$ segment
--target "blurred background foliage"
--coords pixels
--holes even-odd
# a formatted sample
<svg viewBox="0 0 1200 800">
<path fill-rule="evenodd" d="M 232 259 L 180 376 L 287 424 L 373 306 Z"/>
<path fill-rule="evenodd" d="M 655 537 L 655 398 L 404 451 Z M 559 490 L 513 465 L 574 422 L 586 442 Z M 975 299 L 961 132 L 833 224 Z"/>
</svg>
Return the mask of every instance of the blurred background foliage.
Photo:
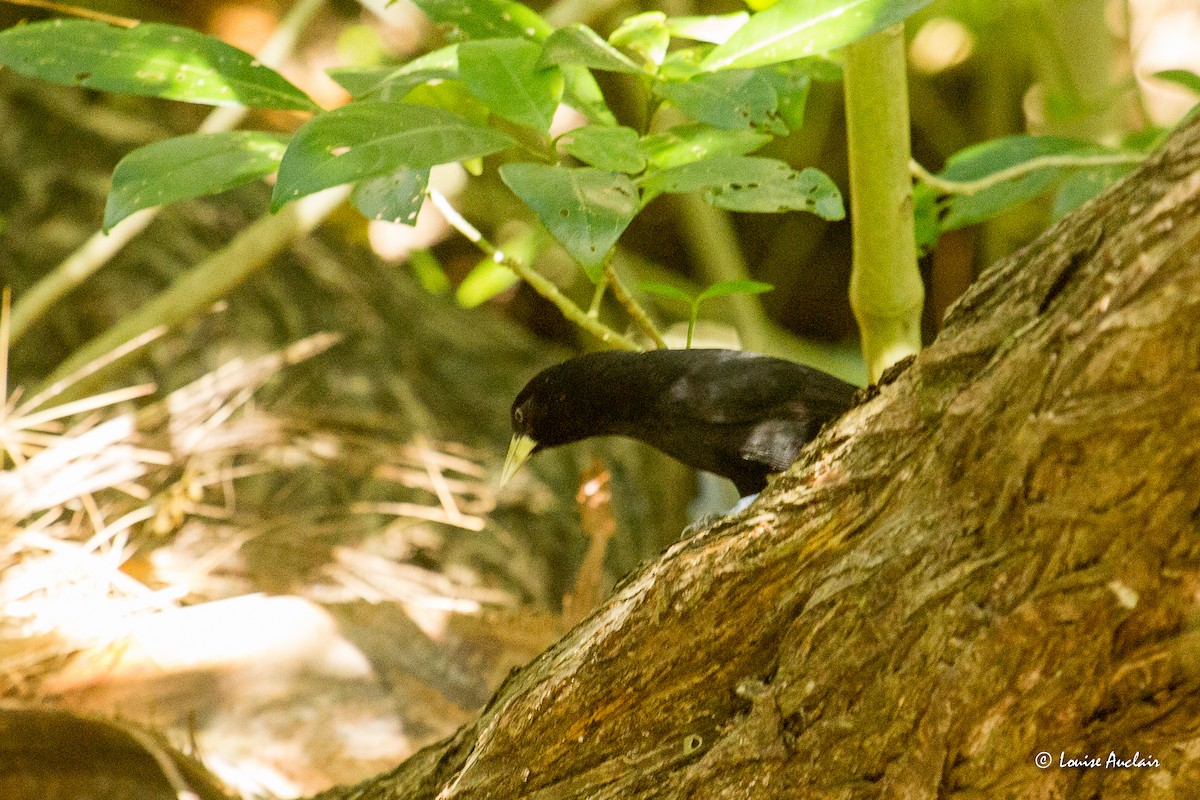
<svg viewBox="0 0 1200 800">
<path fill-rule="evenodd" d="M 510 668 L 529 660 L 623 575 L 670 544 L 691 516 L 728 504 L 727 490 L 627 441 L 590 443 L 544 455 L 500 497 L 493 489 L 513 395 L 536 370 L 592 343 L 528 287 L 492 265 L 427 208 L 415 227 L 368 221 L 347 209 L 199 317 L 158 339 L 106 389 L 153 383 L 157 390 L 40 422 L 18 437 L 20 398 L 86 342 L 159 293 L 264 212 L 270 189 L 259 185 L 171 207 L 115 259 L 62 300 L 10 349 L 0 495 L 0 687 L 11 700 L 53 698 L 66 709 L 120 714 L 199 743 L 198 754 L 238 789 L 294 796 L 381 770 L 466 721 Z M 1111 145 L 1153 135 L 1183 116 L 1197 96 L 1148 75 L 1167 68 L 1200 71 L 1200 7 L 1192 0 L 938 0 L 907 23 L 914 158 L 932 172 L 969 145 L 1018 133 L 1060 134 Z M 663 195 L 633 222 L 618 247 L 617 268 L 637 280 L 673 284 L 694 293 L 714 281 L 713 248 L 733 248 L 772 292 L 705 303 L 698 343 L 730 341 L 827 364 L 861 380 L 855 325 L 846 297 L 850 260 L 849 225 L 806 214 L 701 215 L 693 198 Z M 48 86 L 5 72 L 0 73 L 0 279 L 17 297 L 99 229 L 112 166 L 136 146 L 195 129 L 205 111 L 190 106 Z M 325 69 L 407 61 L 445 39 L 411 4 L 330 0 L 308 27 L 282 73 L 329 109 L 347 98 Z M 933 337 L 945 310 L 984 266 L 1026 244 L 1053 220 L 1052 195 L 1044 195 L 984 223 L 946 233 L 920 263 L 926 282 L 925 336 Z M 434 181 L 492 241 L 537 253 L 537 268 L 586 309 L 594 289 L 489 169 L 477 178 L 451 167 L 435 171 Z M 95 1 L 88 8 L 125 17 L 190 26 L 254 52 L 274 30 L 288 4 L 258 0 L 199 0 L 189 3 Z M 817 166 L 846 187 L 845 133 L 840 84 L 813 82 L 802 128 L 762 152 L 798 167 Z M 672 16 L 740 11 L 738 2 L 532 2 L 552 20 L 583 20 L 605 36 L 629 14 L 657 8 Z M 641 113 L 622 75 L 601 74 L 608 103 L 632 119 Z M 250 127 L 292 131 L 304 120 L 297 113 L 253 112 Z M 643 299 L 662 325 L 686 321 L 681 305 L 647 294 Z M 49 16 L 49 11 L 0 4 L 0 28 Z"/>
</svg>

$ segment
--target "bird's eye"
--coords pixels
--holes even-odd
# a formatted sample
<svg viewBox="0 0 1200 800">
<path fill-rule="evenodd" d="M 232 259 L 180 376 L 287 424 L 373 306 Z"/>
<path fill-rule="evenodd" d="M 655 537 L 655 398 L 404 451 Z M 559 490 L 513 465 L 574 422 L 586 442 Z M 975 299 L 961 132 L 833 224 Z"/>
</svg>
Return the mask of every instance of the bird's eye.
<svg viewBox="0 0 1200 800">
<path fill-rule="evenodd" d="M 520 425 L 523 423 L 524 417 L 524 413 L 522 408 L 518 408 L 513 411 L 512 415 L 512 419 L 515 425 Z"/>
</svg>

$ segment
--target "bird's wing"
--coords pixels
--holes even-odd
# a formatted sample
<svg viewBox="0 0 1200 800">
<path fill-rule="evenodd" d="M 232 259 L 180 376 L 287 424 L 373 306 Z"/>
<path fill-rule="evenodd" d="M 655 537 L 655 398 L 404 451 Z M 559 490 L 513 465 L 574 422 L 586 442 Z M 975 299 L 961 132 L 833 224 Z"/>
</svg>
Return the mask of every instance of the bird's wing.
<svg viewBox="0 0 1200 800">
<path fill-rule="evenodd" d="M 694 356 L 661 396 L 663 411 L 676 420 L 688 419 L 713 424 L 735 424 L 759 421 L 766 416 L 780 415 L 801 417 L 820 424 L 846 411 L 857 388 L 821 371 L 785 360 L 734 351 L 712 351 L 696 350 Z"/>
</svg>

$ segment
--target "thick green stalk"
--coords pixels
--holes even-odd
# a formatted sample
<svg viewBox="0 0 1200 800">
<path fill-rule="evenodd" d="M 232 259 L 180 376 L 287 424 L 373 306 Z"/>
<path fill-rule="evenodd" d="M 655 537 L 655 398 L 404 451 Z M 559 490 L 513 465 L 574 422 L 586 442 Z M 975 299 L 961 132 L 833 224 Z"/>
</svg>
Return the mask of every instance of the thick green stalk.
<svg viewBox="0 0 1200 800">
<path fill-rule="evenodd" d="M 903 24 L 899 24 L 850 45 L 847 49 L 845 80 L 853 250 L 850 301 L 859 325 L 863 352 L 870 380 L 875 383 L 887 367 L 920 350 L 921 342 L 921 315 L 925 292 L 917 265 L 912 204 L 912 186 L 909 173 L 910 143 Z"/>
</svg>

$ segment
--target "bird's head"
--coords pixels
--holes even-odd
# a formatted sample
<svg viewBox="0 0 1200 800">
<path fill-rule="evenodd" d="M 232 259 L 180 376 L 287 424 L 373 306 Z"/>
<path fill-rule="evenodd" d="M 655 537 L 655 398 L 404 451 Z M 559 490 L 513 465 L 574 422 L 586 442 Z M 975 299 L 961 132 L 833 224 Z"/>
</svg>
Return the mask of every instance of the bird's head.
<svg viewBox="0 0 1200 800">
<path fill-rule="evenodd" d="M 503 486 L 530 456 L 545 449 L 578 441 L 604 432 L 606 414 L 598 404 L 601 399 L 588 375 L 569 361 L 540 372 L 521 391 L 512 404 L 511 419 L 513 434 L 499 484 Z"/>
</svg>

